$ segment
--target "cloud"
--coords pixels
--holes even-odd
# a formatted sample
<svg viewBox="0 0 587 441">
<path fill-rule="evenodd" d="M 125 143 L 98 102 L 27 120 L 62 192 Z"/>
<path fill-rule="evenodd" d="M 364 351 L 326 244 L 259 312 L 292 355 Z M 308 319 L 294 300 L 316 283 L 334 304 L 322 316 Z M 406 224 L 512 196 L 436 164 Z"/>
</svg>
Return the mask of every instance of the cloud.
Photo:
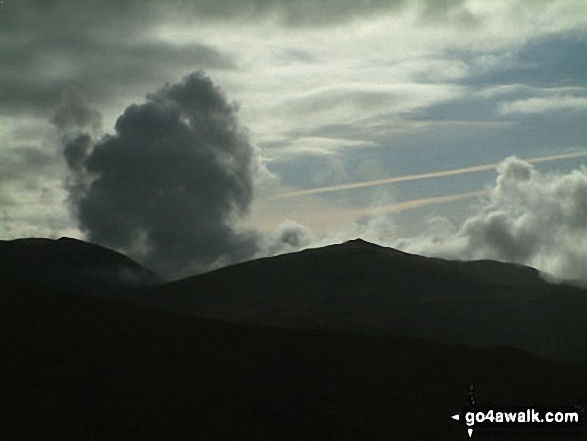
<svg viewBox="0 0 587 441">
<path fill-rule="evenodd" d="M 419 108 L 429 106 L 437 102 L 459 97 L 465 91 L 457 86 L 445 84 L 426 84 L 393 82 L 374 84 L 356 82 L 352 83 L 325 86 L 299 93 L 284 100 L 275 108 L 273 113 L 286 119 L 295 116 L 295 120 L 298 124 L 302 124 L 306 131 L 315 128 L 336 124 L 347 124 L 355 122 L 360 122 L 383 115 L 398 114 L 404 114 Z"/>
<path fill-rule="evenodd" d="M 273 142 L 271 146 L 265 143 L 266 154 L 270 157 L 276 155 L 283 161 L 290 157 L 296 157 L 304 155 L 315 156 L 329 156 L 338 154 L 351 149 L 361 149 L 375 146 L 374 142 L 331 137 L 325 136 L 301 136 L 290 140 L 283 140 L 280 142 Z"/>
<path fill-rule="evenodd" d="M 342 191 L 384 185 L 401 182 L 450 176 L 472 173 L 489 170 L 500 167 L 500 164 L 485 164 L 475 166 L 417 174 L 357 182 L 353 183 L 313 188 L 302 190 L 292 191 L 274 196 L 273 199 L 279 199 Z M 552 161 L 562 159 L 567 159 L 587 156 L 587 152 L 574 152 L 526 159 L 528 163 L 535 163 Z M 409 201 L 408 203 L 414 202 L 418 201 Z"/>
<path fill-rule="evenodd" d="M 29 146 L 22 146 L 15 148 L 3 150 L 0 154 L 0 183 L 17 182 L 17 181 L 24 182 L 28 181 L 31 185 L 38 180 L 36 174 L 46 174 L 59 160 L 49 152 L 43 150 L 31 145 Z M 37 173 L 31 173 L 32 170 Z"/>
<path fill-rule="evenodd" d="M 464 85 L 481 86 L 487 87 L 492 86 L 526 85 L 538 88 L 556 88 L 586 85 L 585 68 L 587 64 L 583 55 L 587 49 L 587 44 L 584 39 L 579 37 L 584 31 L 584 22 L 579 32 L 574 32 L 569 29 L 556 32 L 539 33 L 526 41 L 519 39 L 517 46 L 503 45 L 492 50 L 477 50 L 473 47 L 469 49 L 450 51 L 451 56 L 461 60 L 468 65 L 470 75 L 461 79 L 459 83 Z"/>
<path fill-rule="evenodd" d="M 0 71 L 0 80 L 4 86 L 0 89 L 0 114 L 31 113 L 42 114 L 54 109 L 64 87 L 73 84 L 83 87 L 87 95 L 103 104 L 119 97 L 122 92 L 136 96 L 143 93 L 143 88 L 165 81 L 178 71 L 190 71 L 198 68 L 223 70 L 236 68 L 233 60 L 213 46 L 197 42 L 169 44 L 153 38 L 152 33 L 159 20 L 168 17 L 160 2 L 147 1 L 143 2 L 132 1 L 100 3 L 66 0 L 52 0 L 45 2 L 23 0 L 16 2 L 5 2 L 0 15 L 0 57 L 3 61 Z"/>
<path fill-rule="evenodd" d="M 502 102 L 499 106 L 499 110 L 501 114 L 521 113 L 541 113 L 564 110 L 570 110 L 585 111 L 587 108 L 587 97 L 564 95 L 545 98 L 540 97 L 513 101 L 511 102 Z"/>
<path fill-rule="evenodd" d="M 353 19 L 369 17 L 378 13 L 393 12 L 415 2 L 408 0 L 372 0 L 365 2 L 360 2 L 348 0 L 298 1 L 294 2 L 286 0 L 222 0 L 218 1 L 210 0 L 200 0 L 195 2 L 185 3 L 181 9 L 181 14 L 198 15 L 213 19 L 227 19 L 252 20 L 256 21 L 268 18 L 276 19 L 282 25 L 290 27 L 323 26 L 335 25 L 347 22 Z M 425 3 L 431 3 L 433 0 L 425 0 Z"/>
<path fill-rule="evenodd" d="M 478 191 L 466 192 L 449 195 L 418 199 L 394 203 L 389 205 L 377 206 L 355 210 L 351 213 L 356 216 L 373 216 L 379 214 L 397 212 L 427 206 L 427 205 L 440 204 L 487 195 L 488 192 L 484 190 Z"/>
<path fill-rule="evenodd" d="M 542 157 L 526 160 L 510 157 L 495 165 L 497 176 L 493 184 L 484 190 L 396 203 L 356 210 L 352 214 L 357 220 L 326 234 L 319 234 L 299 224 L 293 228 L 293 238 L 302 237 L 303 247 L 320 246 L 349 239 L 359 236 L 371 241 L 418 254 L 463 260 L 489 259 L 520 264 L 535 267 L 556 280 L 583 281 L 587 280 L 584 269 L 587 265 L 587 165 L 567 173 L 540 173 L 532 164 L 586 154 L 579 152 Z M 433 204 L 445 203 L 467 198 L 476 198 L 468 216 L 457 224 L 441 216 L 434 216 L 427 219 L 425 228 L 420 235 L 400 236 L 394 212 L 413 209 Z"/>
<path fill-rule="evenodd" d="M 263 236 L 259 236 L 259 248 L 256 257 L 272 256 L 288 252 L 292 252 L 312 246 L 318 246 L 319 241 L 325 239 L 314 232 L 308 227 L 300 223 L 290 220 L 286 220 L 279 225 L 275 234 L 268 234 Z"/>
<path fill-rule="evenodd" d="M 26 236 L 42 236 L 53 237 L 68 230 L 72 226 L 68 210 L 63 207 L 64 192 L 62 188 L 64 161 L 59 150 L 55 149 L 54 129 L 32 121 L 2 117 L 0 125 L 5 131 L 0 132 L 0 235 L 4 238 L 14 238 Z"/>
<path fill-rule="evenodd" d="M 256 236 L 254 232 L 239 231 L 236 226 L 239 219 L 246 215 L 253 197 L 254 151 L 245 132 L 238 124 L 235 104 L 228 102 L 221 91 L 202 72 L 195 72 L 176 84 L 168 84 L 147 98 L 147 103 L 130 105 L 117 120 L 114 133 L 93 141 L 91 136 L 84 132 L 74 137 L 65 137 L 64 153 L 75 178 L 69 188 L 80 226 L 89 240 L 133 255 L 154 268 L 168 274 L 183 274 L 250 257 L 256 250 Z M 80 102 L 65 99 L 53 120 L 60 127 L 85 129 L 88 111 Z"/>
<path fill-rule="evenodd" d="M 178 70 L 192 70 L 196 67 L 210 69 L 231 69 L 236 67 L 229 57 L 210 46 L 201 44 L 175 45 L 153 41 L 102 41 L 98 38 L 81 34 L 61 35 L 62 30 L 48 28 L 47 33 L 23 32 L 21 38 L 8 43 L 0 44 L 0 55 L 6 62 L 0 72 L 0 78 L 5 85 L 0 92 L 0 112 L 44 111 L 54 106 L 64 88 L 73 84 L 82 86 L 85 92 L 96 100 L 104 102 L 117 97 L 120 93 L 139 90 L 142 85 L 163 80 Z"/>
<path fill-rule="evenodd" d="M 510 156 L 498 166 L 498 176 L 487 197 L 467 219 L 457 228 L 429 231 L 421 236 L 396 240 L 389 238 L 397 246 L 405 250 L 422 254 L 461 259 L 493 259 L 532 266 L 561 279 L 585 279 L 584 269 L 587 263 L 587 167 L 583 166 L 567 174 L 541 174 L 528 162 Z"/>
<path fill-rule="evenodd" d="M 478 25 L 479 21 L 466 6 L 466 1 L 462 0 L 437 0 L 435 1 L 423 2 L 421 16 L 421 20 L 425 23 L 435 23 L 439 22 L 444 23 L 448 21 L 462 26 L 471 27 Z"/>
<path fill-rule="evenodd" d="M 59 104 L 51 121 L 61 132 L 70 132 L 88 128 L 96 131 L 100 129 L 101 125 L 101 114 L 96 110 L 88 107 L 85 102 L 85 98 L 81 90 L 74 86 L 67 86 L 64 90 Z"/>
</svg>

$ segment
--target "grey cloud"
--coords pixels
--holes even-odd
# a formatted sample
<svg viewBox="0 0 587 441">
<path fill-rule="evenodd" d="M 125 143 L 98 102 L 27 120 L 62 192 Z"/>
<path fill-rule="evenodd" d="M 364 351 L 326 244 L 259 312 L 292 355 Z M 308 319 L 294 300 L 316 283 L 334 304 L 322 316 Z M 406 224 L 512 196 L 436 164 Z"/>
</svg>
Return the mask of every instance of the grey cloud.
<svg viewBox="0 0 587 441">
<path fill-rule="evenodd" d="M 466 7 L 466 2 L 463 0 L 437 0 L 433 1 L 422 2 L 423 5 L 421 15 L 422 22 L 427 23 L 434 23 L 450 21 L 461 26 L 465 26 L 472 27 L 478 25 L 478 20 Z"/>
<path fill-rule="evenodd" d="M 83 169 L 85 160 L 93 146 L 93 141 L 90 135 L 86 133 L 84 133 L 68 141 L 64 142 L 64 155 L 68 165 L 73 170 L 80 171 Z"/>
<path fill-rule="evenodd" d="M 228 20 L 257 22 L 261 19 L 269 17 L 278 19 L 282 25 L 290 26 L 327 25 L 343 23 L 352 19 L 373 16 L 377 14 L 394 12 L 409 6 L 418 6 L 423 15 L 439 20 L 444 18 L 450 19 L 453 11 L 463 7 L 464 0 L 368 0 L 362 1 L 340 0 L 302 0 L 293 2 L 288 0 L 197 0 L 193 1 L 173 0 L 169 2 L 129 0 L 120 2 L 110 1 L 95 2 L 87 0 L 49 0 L 45 1 L 21 0 L 17 2 L 6 2 L 0 20 L 0 35 L 3 42 L 26 40 L 25 35 L 43 35 L 48 41 L 65 40 L 75 35 L 85 34 L 99 41 L 124 41 L 146 35 L 156 26 L 165 23 L 192 23 L 196 20 Z"/>
<path fill-rule="evenodd" d="M 96 101 L 104 102 L 120 93 L 122 88 L 160 80 L 168 76 L 168 70 L 190 70 L 195 67 L 211 69 L 227 69 L 234 68 L 233 62 L 226 56 L 210 47 L 203 45 L 192 45 L 180 48 L 171 45 L 150 43 L 135 45 L 96 44 L 90 41 L 76 45 L 65 42 L 61 45 L 57 42 L 51 46 L 33 41 L 23 45 L 15 56 L 21 53 L 28 53 L 29 60 L 26 65 L 15 69 L 0 69 L 0 77 L 5 85 L 0 92 L 0 112 L 11 112 L 23 110 L 42 111 L 54 105 L 64 88 L 72 84 L 80 85 Z M 4 50 L 0 46 L 0 57 Z M 4 54 L 8 60 L 11 56 Z"/>
<path fill-rule="evenodd" d="M 108 0 L 100 2 L 85 0 L 49 0 L 45 1 L 22 0 L 12 3 L 6 2 L 2 15 L 3 33 L 10 34 L 22 29 L 29 30 L 35 29 L 43 33 L 52 28 L 60 30 L 59 35 L 66 35 L 75 30 L 86 30 L 113 31 L 109 36 L 120 38 L 136 35 L 137 29 L 146 30 L 155 23 L 164 21 L 191 22 L 195 19 L 232 19 L 240 21 L 246 20 L 255 22 L 264 17 L 276 17 L 285 25 L 297 26 L 337 24 L 356 18 L 366 17 L 385 12 L 392 12 L 410 5 L 418 5 L 424 15 L 437 19 L 448 18 L 451 12 L 464 4 L 464 0 L 366 0 L 362 1 L 342 0 L 300 0 L 295 2 L 287 0 L 196 0 L 188 2 L 183 0 L 172 0 L 167 2 L 130 0 L 119 2 Z"/>
<path fill-rule="evenodd" d="M 91 133 L 100 119 L 98 112 L 90 108 L 79 90 L 70 89 L 65 92 L 52 120 L 62 135 L 63 153 L 71 172 L 64 183 L 81 229 L 89 240 L 124 252 L 171 278 L 190 275 L 240 261 L 305 248 L 318 239 L 307 227 L 290 221 L 285 221 L 274 235 L 237 227 L 239 220 L 246 216 L 253 199 L 253 184 L 263 177 L 263 169 L 245 131 L 237 122 L 237 105 L 230 102 L 205 74 L 197 72 L 185 77 L 180 83 L 168 84 L 148 96 L 146 103 L 130 105 L 117 120 L 114 133 L 97 138 Z"/>
<path fill-rule="evenodd" d="M 79 178 L 70 190 L 80 225 L 89 240 L 127 252 L 160 271 L 177 276 L 249 258 L 256 252 L 257 233 L 239 231 L 235 225 L 239 218 L 246 214 L 253 197 L 254 151 L 245 133 L 238 125 L 235 105 L 229 102 L 207 76 L 199 72 L 190 75 L 177 84 L 169 84 L 148 97 L 147 103 L 130 105 L 115 123 L 115 134 L 103 136 L 88 152 L 89 137 L 83 134 L 66 143 L 65 152 L 68 162 Z"/>
<path fill-rule="evenodd" d="M 267 254 L 273 255 L 288 250 L 294 251 L 308 246 L 317 240 L 317 236 L 307 227 L 294 221 L 286 221 L 279 226 L 278 232 L 271 244 L 271 249 L 268 250 Z"/>
<path fill-rule="evenodd" d="M 475 257 L 479 256 L 512 262 L 526 263 L 529 257 L 532 255 L 536 237 L 531 231 L 526 231 L 523 225 L 516 225 L 517 223 L 509 217 L 507 212 L 501 211 L 492 211 L 484 215 L 475 217 L 466 221 L 462 229 L 462 233 L 468 240 L 468 246 Z"/>
<path fill-rule="evenodd" d="M 61 190 L 64 166 L 62 157 L 49 145 L 19 144 L 5 145 L 0 151 L 0 235 L 6 238 L 28 236 L 48 236 L 66 230 L 70 227 L 68 215 L 61 207 L 64 196 Z"/>
<path fill-rule="evenodd" d="M 102 117 L 100 113 L 86 103 L 86 98 L 80 88 L 69 86 L 62 91 L 61 99 L 50 121 L 58 130 L 63 147 L 63 155 L 68 166 L 74 173 L 65 177 L 65 187 L 69 193 L 70 201 L 75 204 L 79 201 L 91 181 L 91 177 L 85 168 L 85 160 L 92 150 L 94 143 L 93 136 L 100 132 Z"/>
<path fill-rule="evenodd" d="M 87 2 L 57 1 L 39 2 L 23 1 L 6 4 L 0 18 L 0 57 L 3 61 L 0 70 L 0 80 L 4 86 L 0 89 L 0 113 L 35 112 L 40 114 L 54 107 L 65 86 L 72 84 L 80 85 L 94 101 L 104 103 L 110 99 L 118 97 L 121 91 L 147 83 L 166 81 L 172 72 L 201 69 L 232 69 L 236 66 L 231 58 L 212 47 L 204 44 L 175 45 L 155 40 L 150 33 L 160 18 L 165 17 L 155 2 Z"/>
<path fill-rule="evenodd" d="M 229 56 L 206 44 L 177 45 L 156 41 L 155 29 L 162 24 L 192 24 L 196 21 L 217 20 L 254 23 L 265 17 L 277 18 L 280 24 L 286 26 L 319 26 L 337 24 L 382 13 L 393 13 L 411 5 L 421 5 L 422 10 L 438 19 L 449 16 L 460 0 L 437 6 L 434 0 L 372 0 L 363 2 L 331 0 L 320 1 L 254 0 L 211 0 L 158 2 L 148 1 L 99 2 L 64 0 L 44 1 L 23 0 L 16 2 L 6 2 L 0 17 L 0 82 L 4 85 L 0 90 L 0 113 L 33 112 L 40 114 L 53 108 L 65 86 L 73 83 L 79 85 L 96 103 L 103 104 L 134 87 L 133 91 L 138 92 L 138 86 L 167 81 L 178 71 L 188 72 L 197 69 L 236 69 L 235 61 Z"/>
<path fill-rule="evenodd" d="M 101 116 L 97 110 L 89 108 L 85 103 L 85 99 L 82 93 L 79 89 L 69 85 L 64 91 L 60 102 L 51 121 L 60 131 L 69 131 L 73 129 L 79 129 L 90 128 L 94 130 L 99 130 L 101 123 Z"/>
<path fill-rule="evenodd" d="M 362 1 L 342 0 L 324 0 L 320 1 L 308 0 L 291 1 L 285 0 L 223 0 L 219 1 L 209 0 L 200 0 L 192 3 L 185 7 L 182 11 L 188 10 L 192 13 L 202 14 L 212 18 L 235 18 L 253 20 L 258 20 L 260 16 L 272 15 L 277 17 L 284 26 L 320 26 L 340 24 L 358 18 L 364 18 L 384 13 L 392 13 L 409 6 L 415 6 L 419 7 L 423 21 L 457 21 L 462 24 L 474 21 L 472 15 L 464 8 L 465 0 L 366 0 Z"/>
<path fill-rule="evenodd" d="M 414 2 L 409 0 L 373 0 L 361 1 L 339 0 L 324 0 L 320 1 L 306 0 L 295 1 L 281 0 L 200 0 L 188 4 L 184 2 L 181 12 L 188 15 L 198 15 L 215 19 L 232 19 L 256 21 L 260 18 L 272 16 L 278 19 L 282 25 L 295 27 L 302 26 L 320 26 L 338 24 L 357 18 L 371 16 L 378 13 L 394 11 Z"/>
<path fill-rule="evenodd" d="M 59 162 L 59 158 L 50 151 L 46 151 L 35 146 L 19 146 L 21 147 L 0 150 L 0 183 L 10 181 L 32 181 L 47 175 L 47 173 L 51 173 L 53 168 Z"/>
</svg>

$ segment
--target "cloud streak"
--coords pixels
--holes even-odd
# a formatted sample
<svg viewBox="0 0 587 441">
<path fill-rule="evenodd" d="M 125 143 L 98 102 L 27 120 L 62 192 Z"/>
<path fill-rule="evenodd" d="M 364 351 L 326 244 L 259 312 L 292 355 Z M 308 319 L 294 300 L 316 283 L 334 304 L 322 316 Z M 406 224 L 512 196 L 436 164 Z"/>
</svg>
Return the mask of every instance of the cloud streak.
<svg viewBox="0 0 587 441">
<path fill-rule="evenodd" d="M 282 199 L 334 192 L 385 185 L 394 183 L 433 178 L 444 177 L 490 170 L 495 169 L 499 166 L 499 162 L 494 164 L 486 164 L 441 171 L 410 175 L 347 184 L 343 184 L 289 192 L 275 196 L 273 199 Z M 533 158 L 525 160 L 529 163 L 534 163 L 545 162 L 563 159 L 568 159 L 587 156 L 587 152 L 576 152 L 570 153 Z"/>
</svg>

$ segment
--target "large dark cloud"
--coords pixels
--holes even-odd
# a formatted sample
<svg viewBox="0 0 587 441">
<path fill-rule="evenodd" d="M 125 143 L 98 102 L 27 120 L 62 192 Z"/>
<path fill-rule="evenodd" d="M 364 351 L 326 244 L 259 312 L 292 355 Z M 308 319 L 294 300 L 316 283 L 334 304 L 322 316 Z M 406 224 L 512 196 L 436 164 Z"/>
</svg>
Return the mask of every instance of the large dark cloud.
<svg viewBox="0 0 587 441">
<path fill-rule="evenodd" d="M 255 233 L 238 231 L 235 225 L 247 212 L 253 197 L 253 181 L 255 166 L 254 151 L 245 132 L 238 125 L 235 104 L 228 102 L 221 91 L 201 71 L 190 75 L 177 84 L 168 84 L 149 97 L 146 103 L 130 105 L 116 121 L 115 134 L 103 136 L 91 147 L 91 137 L 86 133 L 65 137 L 65 156 L 76 177 L 69 187 L 81 228 L 89 240 L 127 252 L 166 274 L 181 275 L 248 258 L 256 252 L 257 237 Z M 89 114 L 80 103 L 70 99 L 74 106 L 67 112 L 63 103 L 54 120 L 62 126 L 85 128 L 90 123 L 81 116 Z"/>
</svg>

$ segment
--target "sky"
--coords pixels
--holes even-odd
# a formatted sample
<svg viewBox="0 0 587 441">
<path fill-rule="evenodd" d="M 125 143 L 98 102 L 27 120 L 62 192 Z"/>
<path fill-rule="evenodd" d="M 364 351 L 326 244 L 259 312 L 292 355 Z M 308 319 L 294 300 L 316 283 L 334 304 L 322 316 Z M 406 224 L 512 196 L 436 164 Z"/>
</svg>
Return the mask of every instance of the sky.
<svg viewBox="0 0 587 441">
<path fill-rule="evenodd" d="M 587 3 L 583 0 L 298 0 L 88 1 L 82 0 L 5 0 L 0 7 L 0 238 L 74 236 L 117 249 L 173 278 L 240 261 L 358 237 L 409 252 L 459 259 L 493 259 L 531 265 L 557 278 L 581 279 L 587 262 L 587 77 Z"/>
</svg>

